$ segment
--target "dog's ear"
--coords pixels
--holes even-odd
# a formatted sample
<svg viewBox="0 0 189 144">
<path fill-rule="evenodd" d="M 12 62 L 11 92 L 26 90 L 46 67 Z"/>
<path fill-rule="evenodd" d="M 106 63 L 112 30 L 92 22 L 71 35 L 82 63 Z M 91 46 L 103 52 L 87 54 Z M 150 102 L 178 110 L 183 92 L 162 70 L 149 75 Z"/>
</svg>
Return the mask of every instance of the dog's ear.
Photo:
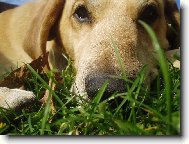
<svg viewBox="0 0 189 144">
<path fill-rule="evenodd" d="M 176 0 L 165 0 L 165 16 L 167 21 L 168 27 L 167 37 L 170 45 L 170 48 L 168 49 L 174 49 L 179 47 L 180 45 L 180 13 L 178 9 L 176 4 Z"/>
<path fill-rule="evenodd" d="M 52 29 L 56 22 L 60 16 L 64 6 L 65 2 L 65 0 L 41 0 L 37 5 L 37 9 L 35 9 L 34 13 L 35 13 L 31 21 L 31 25 L 28 28 L 28 33 L 25 40 L 24 44 L 24 48 L 27 52 L 32 58 L 36 58 L 35 57 L 45 53 L 46 51 L 46 43 L 51 36 Z"/>
</svg>

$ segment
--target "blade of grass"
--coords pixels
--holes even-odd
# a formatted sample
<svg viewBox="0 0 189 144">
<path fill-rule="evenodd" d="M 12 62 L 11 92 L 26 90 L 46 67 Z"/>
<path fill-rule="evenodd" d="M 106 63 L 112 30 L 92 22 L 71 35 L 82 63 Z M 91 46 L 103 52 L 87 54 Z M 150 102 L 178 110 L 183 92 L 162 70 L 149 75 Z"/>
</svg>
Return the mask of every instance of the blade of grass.
<svg viewBox="0 0 189 144">
<path fill-rule="evenodd" d="M 52 92 L 51 94 L 49 90 L 49 93 L 48 90 L 46 94 L 48 94 L 48 97 L 47 102 L 45 106 L 45 110 L 43 120 L 42 118 L 41 129 L 41 133 L 39 134 L 44 135 L 44 129 L 45 131 L 47 121 L 49 117 L 50 111 L 50 109 L 51 105 L 50 105 L 52 98 Z M 53 87 L 53 83 L 53 82 L 49 84 L 51 84 L 50 87 L 52 88 Z"/>
<path fill-rule="evenodd" d="M 105 82 L 100 89 L 97 94 L 93 101 L 94 105 L 95 103 L 94 108 L 94 113 L 96 111 L 97 107 L 98 103 L 99 104 L 102 97 L 109 83 L 108 80 L 106 81 Z"/>
<path fill-rule="evenodd" d="M 133 124 L 128 123 L 130 122 L 118 120 L 114 120 L 115 124 L 122 130 L 124 131 L 124 135 L 127 134 L 128 136 L 128 133 L 132 133 L 132 135 L 141 135 L 144 134 L 142 135 L 146 134 L 145 135 L 149 134 L 145 131 L 139 128 L 135 125 Z"/>
<path fill-rule="evenodd" d="M 128 79 L 126 73 L 125 69 L 126 71 L 126 69 L 123 63 L 123 61 L 119 52 L 119 49 L 116 43 L 112 37 L 110 37 L 111 39 L 112 46 L 114 49 L 116 56 L 118 60 L 119 65 L 121 69 L 122 74 L 122 78 L 126 81 L 126 87 L 128 91 L 129 89 L 129 87 L 127 83 Z"/>
<path fill-rule="evenodd" d="M 48 97 L 48 98 L 45 108 L 44 115 L 42 119 L 41 126 L 40 135 L 44 135 L 45 128 L 46 126 L 46 122 L 47 122 L 50 111 L 50 102 L 52 94 L 51 96 L 51 93 Z"/>
<path fill-rule="evenodd" d="M 43 135 L 44 135 L 44 131 L 46 126 L 46 122 L 47 122 L 50 110 L 50 103 L 52 96 L 53 95 L 57 101 L 58 102 L 63 106 L 64 104 L 52 89 L 51 86 L 48 85 L 40 76 L 30 65 L 27 65 L 28 69 L 43 83 L 45 88 L 49 90 L 49 94 L 45 108 L 44 116 L 42 120 L 40 134 Z"/>
<path fill-rule="evenodd" d="M 135 102 L 136 104 L 141 106 L 147 109 L 153 113 L 154 113 L 154 115 L 158 116 L 161 120 L 167 123 L 167 119 L 166 121 L 165 116 L 164 117 L 161 113 L 147 105 L 138 101 L 134 99 L 129 99 L 128 97 L 129 100 Z"/>
<path fill-rule="evenodd" d="M 28 69 L 42 82 L 45 88 L 49 90 L 50 93 L 54 96 L 58 103 L 59 101 L 59 104 L 64 105 L 64 104 L 61 100 L 51 88 L 41 77 L 30 65 L 27 65 Z"/>
<path fill-rule="evenodd" d="M 4 131 L 6 131 L 9 127 L 9 125 L 4 126 L 6 127 L 0 128 L 0 135 L 2 135 Z"/>
<path fill-rule="evenodd" d="M 159 62 L 161 71 L 162 71 L 163 77 L 165 84 L 165 92 L 167 100 L 166 101 L 167 105 L 166 106 L 168 118 L 168 125 L 167 130 L 168 134 L 171 134 L 171 124 L 172 120 L 171 113 L 172 112 L 171 103 L 172 99 L 171 98 L 171 85 L 170 76 L 168 68 L 168 64 L 164 53 L 158 41 L 157 37 L 155 33 L 152 29 L 152 28 L 142 21 L 139 21 L 139 22 L 145 29 L 149 35 L 152 41 L 152 43 L 154 47 L 155 51 L 157 54 L 157 58 Z"/>
<path fill-rule="evenodd" d="M 140 78 L 139 74 L 138 76 L 133 83 L 131 87 L 131 89 L 130 87 L 128 91 L 126 95 L 125 93 L 125 97 L 121 103 L 117 108 L 115 114 L 114 112 L 114 116 L 118 113 L 121 108 L 126 102 L 127 100 L 132 99 L 133 99 L 132 96 L 132 94 L 135 89 L 138 85 L 138 83 L 139 83 L 141 78 Z M 145 67 L 146 69 L 145 65 L 140 72 L 140 75 L 144 75 L 145 71 Z M 133 106 L 135 105 L 131 103 L 131 106 Z"/>
<path fill-rule="evenodd" d="M 31 121 L 31 115 L 29 115 L 28 120 L 29 127 L 30 133 L 33 133 L 33 129 Z"/>
<path fill-rule="evenodd" d="M 2 110 L 4 109 L 0 107 L 0 110 L 1 118 L 4 118 L 10 125 L 10 120 L 9 119 L 6 115 L 6 113 Z"/>
<path fill-rule="evenodd" d="M 146 71 L 144 70 L 146 70 L 146 66 L 144 66 L 138 75 L 137 80 L 134 81 L 136 81 L 136 85 L 135 83 L 132 85 L 135 85 L 131 87 L 136 87 L 136 92 L 134 94 L 134 98 L 133 96 L 134 100 L 137 100 L 139 93 L 142 87 L 142 83 L 144 82 L 144 79 Z M 136 113 L 135 109 L 136 103 L 134 102 L 130 103 L 132 104 L 131 107 L 132 109 L 128 120 L 130 120 L 131 116 L 132 118 L 132 122 L 135 126 L 136 124 Z M 132 92 L 134 92 L 134 88 L 133 88 Z"/>
</svg>

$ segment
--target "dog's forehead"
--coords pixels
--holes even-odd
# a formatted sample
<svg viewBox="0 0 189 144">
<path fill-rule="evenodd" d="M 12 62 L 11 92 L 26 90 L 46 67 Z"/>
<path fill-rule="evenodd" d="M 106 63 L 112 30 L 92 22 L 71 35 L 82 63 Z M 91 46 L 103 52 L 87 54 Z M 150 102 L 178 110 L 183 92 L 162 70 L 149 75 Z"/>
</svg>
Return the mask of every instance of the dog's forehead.
<svg viewBox="0 0 189 144">
<path fill-rule="evenodd" d="M 105 3 L 106 4 L 121 4 L 125 5 L 134 4 L 141 4 L 151 2 L 155 2 L 159 4 L 162 4 L 166 1 L 164 0 L 82 0 L 89 4 L 94 6 L 98 6 Z"/>
</svg>

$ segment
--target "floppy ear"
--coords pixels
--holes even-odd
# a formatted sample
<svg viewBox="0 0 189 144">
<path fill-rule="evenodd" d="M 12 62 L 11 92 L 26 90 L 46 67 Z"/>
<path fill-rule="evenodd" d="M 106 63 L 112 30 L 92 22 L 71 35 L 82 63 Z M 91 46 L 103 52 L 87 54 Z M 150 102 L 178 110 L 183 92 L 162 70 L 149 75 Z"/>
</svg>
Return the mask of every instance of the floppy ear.
<svg viewBox="0 0 189 144">
<path fill-rule="evenodd" d="M 50 36 L 51 30 L 55 24 L 57 20 L 60 16 L 63 8 L 64 6 L 65 0 L 43 0 L 37 4 L 37 10 L 35 10 L 34 15 L 31 21 L 28 31 L 28 33 L 25 39 L 24 46 L 25 51 L 33 58 L 35 58 L 41 55 L 41 54 L 45 54 L 46 50 L 46 43 L 51 36 Z"/>
<path fill-rule="evenodd" d="M 174 49 L 179 47 L 180 45 L 180 14 L 176 4 L 176 0 L 165 0 L 165 14 L 168 25 L 168 31 L 167 36 L 170 46 L 169 50 L 170 49 Z"/>
</svg>

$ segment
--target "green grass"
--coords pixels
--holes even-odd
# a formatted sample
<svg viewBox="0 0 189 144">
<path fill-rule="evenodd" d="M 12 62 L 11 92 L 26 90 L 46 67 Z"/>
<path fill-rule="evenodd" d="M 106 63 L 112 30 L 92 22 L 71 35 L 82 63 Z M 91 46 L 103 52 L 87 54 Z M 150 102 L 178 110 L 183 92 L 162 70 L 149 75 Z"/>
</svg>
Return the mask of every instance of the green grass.
<svg viewBox="0 0 189 144">
<path fill-rule="evenodd" d="M 44 106 L 36 106 L 34 112 L 28 112 L 28 109 L 24 109 L 19 112 L 9 112 L 13 113 L 13 117 L 9 118 L 5 115 L 5 111 L 0 108 L 0 115 L 4 118 L 3 123 L 0 123 L 0 134 L 19 135 L 129 135 L 180 135 L 180 70 L 174 67 L 166 58 L 158 43 L 154 33 L 148 26 L 141 22 L 141 24 L 145 27 L 151 38 L 156 52 L 160 67 L 159 74 L 150 89 L 142 85 L 146 77 L 145 78 L 146 69 L 145 65 L 134 81 L 129 81 L 124 73 L 122 77 L 128 83 L 127 88 L 127 92 L 123 93 L 116 93 L 107 99 L 102 100 L 103 94 L 108 84 L 107 80 L 96 95 L 93 100 L 87 102 L 80 96 L 73 95 L 69 92 L 74 79 L 75 73 L 70 60 L 66 69 L 61 73 L 62 83 L 56 81 L 55 74 L 53 71 L 44 76 L 37 74 L 29 65 L 28 67 L 31 71 L 33 78 L 28 80 L 28 90 L 32 90 L 36 95 L 38 99 L 42 98 L 46 89 L 48 89 L 55 102 L 56 113 L 52 114 L 50 110 L 50 100 Z M 122 69 L 125 69 L 119 57 L 118 49 L 112 37 L 112 45 L 114 48 L 119 62 Z M 47 76 L 51 80 L 56 84 L 56 89 L 54 92 L 45 80 Z"/>
</svg>

